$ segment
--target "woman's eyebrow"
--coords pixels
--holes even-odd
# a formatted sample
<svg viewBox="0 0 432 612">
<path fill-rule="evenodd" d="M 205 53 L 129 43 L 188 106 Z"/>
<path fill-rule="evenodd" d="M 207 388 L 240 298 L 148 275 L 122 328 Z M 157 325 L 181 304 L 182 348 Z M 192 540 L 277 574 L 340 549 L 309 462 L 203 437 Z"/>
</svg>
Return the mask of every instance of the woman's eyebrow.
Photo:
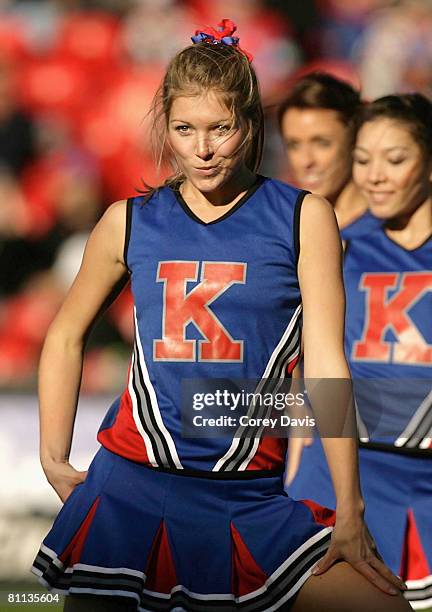
<svg viewBox="0 0 432 612">
<path fill-rule="evenodd" d="M 209 125 L 216 125 L 222 123 L 231 122 L 233 118 L 229 117 L 223 117 L 225 118 L 220 118 L 212 121 L 207 124 Z M 185 124 L 192 125 L 189 121 L 184 120 L 180 118 L 172 118 L 169 123 L 178 122 Z"/>
<path fill-rule="evenodd" d="M 405 150 L 409 150 L 409 146 L 399 145 L 394 145 L 396 146 L 387 147 L 383 149 L 386 152 L 392 151 L 398 149 Z M 354 150 L 361 150 L 367 152 L 370 150 L 366 148 L 359 145 L 354 146 Z"/>
</svg>

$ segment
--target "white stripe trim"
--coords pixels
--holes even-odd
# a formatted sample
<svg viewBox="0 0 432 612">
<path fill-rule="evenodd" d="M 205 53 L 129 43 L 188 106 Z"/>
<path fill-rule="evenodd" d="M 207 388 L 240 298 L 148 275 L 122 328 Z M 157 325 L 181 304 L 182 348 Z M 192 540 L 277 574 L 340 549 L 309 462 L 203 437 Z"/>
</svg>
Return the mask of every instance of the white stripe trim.
<svg viewBox="0 0 432 612">
<path fill-rule="evenodd" d="M 64 568 L 64 564 L 63 563 L 59 558 L 56 552 L 52 550 L 46 546 L 42 543 L 39 550 L 51 558 L 54 565 L 56 565 L 59 569 L 63 569 Z"/>
<path fill-rule="evenodd" d="M 403 431 L 397 439 L 394 444 L 398 447 L 404 446 L 409 438 L 414 434 L 416 429 L 426 414 L 432 407 L 432 389 L 424 399 Z"/>
<path fill-rule="evenodd" d="M 53 559 L 56 559 L 58 555 L 57 554 L 55 551 L 49 548 L 45 545 L 42 543 L 40 547 L 40 551 L 49 556 Z"/>
<path fill-rule="evenodd" d="M 312 536 L 291 554 L 289 558 L 270 576 L 269 581 L 270 579 L 273 581 L 291 564 L 304 552 L 313 545 L 317 543 L 324 538 L 333 531 L 333 527 L 325 527 Z"/>
<path fill-rule="evenodd" d="M 240 465 L 238 469 L 239 471 L 243 471 L 247 469 L 247 467 L 254 457 L 257 451 L 261 439 L 260 435 L 254 439 L 254 441 L 251 450 L 247 456 Z M 298 356 L 300 352 L 300 347 L 295 352 L 292 357 L 288 362 L 289 364 L 292 359 Z M 284 365 L 280 378 L 283 379 L 284 375 L 285 367 Z M 276 393 L 280 387 L 280 383 L 276 388 L 272 393 Z M 262 431 L 263 427 L 260 428 L 260 434 Z M 268 417 L 268 413 L 264 416 Z M 271 410 L 271 407 L 268 408 Z"/>
<path fill-rule="evenodd" d="M 305 573 L 300 576 L 297 582 L 293 585 L 291 589 L 272 606 L 266 609 L 266 612 L 273 612 L 277 610 L 293 596 L 303 585 L 310 576 L 311 576 L 312 568 L 309 568 Z"/>
<path fill-rule="evenodd" d="M 299 304 L 281 338 L 275 349 L 274 349 L 261 378 L 266 378 L 274 364 L 279 354 L 283 349 L 283 347 L 293 328 L 296 324 L 302 310 L 302 304 Z M 221 457 L 212 469 L 212 471 L 220 471 L 224 463 L 232 458 L 240 443 L 244 439 L 240 437 L 234 437 L 230 447 L 223 457 Z M 241 465 L 247 466 L 251 459 L 251 457 L 249 457 L 243 461 Z M 244 470 L 246 467 L 240 467 L 239 470 Z M 284 373 L 284 369 L 282 369 L 282 374 Z"/>
<path fill-rule="evenodd" d="M 429 609 L 432 605 L 432 597 L 427 598 L 429 599 L 417 601 L 413 600 L 408 600 L 411 607 L 415 610 L 422 610 Z"/>
<path fill-rule="evenodd" d="M 360 442 L 369 442 L 369 437 L 367 429 L 365 424 L 360 414 L 357 403 L 356 399 L 354 397 L 355 418 L 356 416 L 357 428 Z"/>
<path fill-rule="evenodd" d="M 143 439 L 149 460 L 153 467 L 159 467 L 155 457 L 153 446 L 151 441 L 147 433 L 143 427 L 140 419 L 138 406 L 138 402 L 134 387 L 133 386 L 135 359 L 135 350 L 132 355 L 128 386 L 129 394 L 132 401 L 132 409 L 135 426 Z"/>
<path fill-rule="evenodd" d="M 425 437 L 421 442 L 419 446 L 422 449 L 428 449 L 431 447 L 432 437 Z M 428 435 L 432 434 L 432 430 L 431 429 L 428 433 Z"/>
<path fill-rule="evenodd" d="M 183 467 L 178 456 L 174 442 L 163 421 L 158 404 L 156 394 L 153 386 L 150 380 L 141 343 L 136 314 L 136 310 L 134 307 L 134 316 L 136 332 L 136 341 L 139 357 L 139 363 L 143 376 L 145 385 L 150 397 L 152 411 L 155 418 L 160 429 L 160 431 L 166 442 L 171 453 L 171 457 L 177 469 L 183 469 Z M 159 435 L 157 431 L 155 435 Z"/>
<path fill-rule="evenodd" d="M 247 601 L 256 597 L 264 593 L 273 582 L 278 579 L 280 575 L 286 571 L 301 555 L 315 544 L 327 536 L 333 529 L 331 526 L 324 528 L 306 541 L 287 558 L 277 569 L 273 574 L 271 574 L 262 587 L 252 592 L 238 598 L 239 602 Z M 291 588 L 290 593 L 292 592 L 295 587 Z"/>
<path fill-rule="evenodd" d="M 237 598 L 232 594 L 206 594 L 198 593 L 191 591 L 182 585 L 177 585 L 168 593 L 164 593 L 154 592 L 143 588 L 143 593 L 150 596 L 161 599 L 170 599 L 172 595 L 178 592 L 181 592 L 195 599 L 202 601 L 207 601 L 211 599 L 221 601 L 233 601 Z"/>
<path fill-rule="evenodd" d="M 246 602 L 253 599 L 266 592 L 273 582 L 293 564 L 305 552 L 323 539 L 332 531 L 333 527 L 326 527 L 311 537 L 292 553 L 270 576 L 262 587 L 244 596 L 236 597 L 230 593 L 203 594 L 191 591 L 182 585 L 176 585 L 169 594 L 156 592 L 144 589 L 142 593 L 163 600 L 168 600 L 177 592 L 182 592 L 198 601 L 216 600 L 221 601 Z M 39 576 L 39 582 L 52 592 L 65 595 L 77 593 L 87 594 L 115 595 L 133 597 L 139 601 L 140 597 L 135 593 L 122 589 L 117 589 L 110 590 L 91 587 L 72 587 L 68 589 L 53 588 L 34 567 L 32 571 Z M 109 574 L 121 573 L 140 578 L 145 578 L 145 574 L 136 570 L 125 568 L 108 568 L 84 564 L 76 564 L 72 567 L 67 568 L 65 573 L 72 573 L 74 569 Z M 268 608 L 266 612 L 272 612 L 280 608 L 304 583 L 311 574 L 311 567 L 301 575 L 296 583 L 291 588 L 288 593 L 284 594 L 272 607 Z M 146 612 L 146 608 L 139 607 L 140 611 Z"/>
<path fill-rule="evenodd" d="M 300 316 L 302 309 L 302 304 L 299 304 L 290 321 L 281 339 L 272 354 L 262 377 L 264 378 L 268 377 L 270 369 L 272 368 L 277 358 L 279 353 L 281 352 L 286 341 L 297 321 Z"/>
<path fill-rule="evenodd" d="M 70 594 L 89 594 L 121 596 L 126 596 L 129 598 L 135 598 L 139 603 L 139 595 L 130 591 L 125 590 L 121 589 L 116 589 L 110 590 L 93 588 L 85 587 L 71 587 L 69 591 L 62 591 Z"/>
<path fill-rule="evenodd" d="M 52 587 L 44 578 L 40 577 L 37 581 L 41 584 L 51 592 L 53 593 L 57 593 L 63 595 L 67 595 L 70 591 L 66 589 L 61 589 Z"/>
<path fill-rule="evenodd" d="M 180 591 L 185 593 L 192 597 L 203 601 L 211 599 L 226 601 L 234 601 L 238 603 L 246 602 L 252 600 L 265 593 L 274 581 L 295 562 L 296 559 L 315 544 L 327 536 L 328 533 L 332 531 L 333 527 L 326 527 L 310 538 L 300 547 L 294 551 L 286 561 L 268 578 L 263 586 L 256 590 L 243 596 L 237 597 L 231 594 L 215 594 L 205 595 L 193 592 L 181 585 L 174 587 L 169 594 L 156 593 L 146 590 L 143 592 L 159 598 L 169 599 L 173 593 Z M 301 575 L 296 583 L 292 586 L 290 590 L 271 607 L 266 609 L 267 612 L 271 612 L 280 608 L 282 604 L 289 600 L 311 575 L 312 568 L 310 568 Z"/>
<path fill-rule="evenodd" d="M 404 593 L 405 598 L 408 600 L 412 608 L 418 610 L 423 610 L 432 607 L 432 575 L 429 575 L 421 579 L 413 580 L 407 580 L 405 581 L 408 588 Z M 416 591 L 411 593 L 410 590 Z"/>
<path fill-rule="evenodd" d="M 114 574 L 119 573 L 128 575 L 136 577 L 142 579 L 146 580 L 146 574 L 137 570 L 135 570 L 123 567 L 114 568 L 108 567 L 103 567 L 85 564 L 79 563 L 65 569 L 65 573 L 73 573 L 74 570 L 81 570 L 101 573 L 108 574 Z"/>
<path fill-rule="evenodd" d="M 424 589 L 430 586 L 432 586 L 432 575 L 429 575 L 421 579 L 413 580 L 407 580 L 405 581 L 408 588 L 409 589 Z"/>
</svg>

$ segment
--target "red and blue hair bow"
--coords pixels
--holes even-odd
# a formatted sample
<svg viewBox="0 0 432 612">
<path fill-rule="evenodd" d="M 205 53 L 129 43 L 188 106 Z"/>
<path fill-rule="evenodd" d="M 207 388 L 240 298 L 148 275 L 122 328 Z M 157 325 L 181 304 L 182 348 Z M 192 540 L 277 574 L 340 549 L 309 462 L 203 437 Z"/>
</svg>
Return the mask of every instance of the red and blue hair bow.
<svg viewBox="0 0 432 612">
<path fill-rule="evenodd" d="M 207 25 L 205 30 L 196 30 L 195 35 L 191 37 L 194 44 L 203 42 L 211 44 L 223 44 L 235 47 L 241 53 L 246 56 L 249 62 L 253 61 L 253 56 L 239 46 L 239 38 L 233 35 L 237 28 L 233 21 L 229 19 L 223 19 L 218 25 L 216 29 Z"/>
</svg>

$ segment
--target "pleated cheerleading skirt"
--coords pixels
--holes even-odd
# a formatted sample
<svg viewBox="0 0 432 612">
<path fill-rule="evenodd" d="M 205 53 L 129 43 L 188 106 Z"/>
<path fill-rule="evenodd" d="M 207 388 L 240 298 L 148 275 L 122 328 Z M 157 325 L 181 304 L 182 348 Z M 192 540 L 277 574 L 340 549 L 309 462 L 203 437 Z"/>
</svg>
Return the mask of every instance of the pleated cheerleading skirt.
<svg viewBox="0 0 432 612">
<path fill-rule="evenodd" d="M 234 611 L 255 612 L 285 609 L 310 574 L 312 567 L 327 551 L 335 513 L 310 501 L 293 501 L 283 490 L 282 477 L 223 480 L 161 472 L 133 462 L 101 448 L 92 463 L 85 482 L 77 486 L 60 511 L 35 560 L 32 570 L 48 589 L 64 594 L 118 596 L 134 599 L 138 611 Z"/>
</svg>

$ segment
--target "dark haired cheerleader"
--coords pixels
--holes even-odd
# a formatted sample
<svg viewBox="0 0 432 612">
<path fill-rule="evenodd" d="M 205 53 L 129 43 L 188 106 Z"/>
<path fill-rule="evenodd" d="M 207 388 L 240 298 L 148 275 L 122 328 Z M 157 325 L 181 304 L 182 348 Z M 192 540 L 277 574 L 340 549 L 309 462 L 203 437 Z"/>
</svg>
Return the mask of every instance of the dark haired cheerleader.
<svg viewBox="0 0 432 612">
<path fill-rule="evenodd" d="M 287 158 L 291 174 L 297 185 L 324 197 L 333 205 L 343 240 L 356 236 L 365 235 L 372 229 L 379 226 L 380 222 L 367 211 L 367 202 L 352 180 L 352 151 L 355 134 L 355 119 L 361 107 L 360 93 L 348 83 L 324 72 L 315 72 L 307 74 L 296 81 L 278 109 L 278 117 L 279 129 L 285 145 Z"/>
<path fill-rule="evenodd" d="M 353 179 L 367 199 L 372 213 L 384 223 L 382 228 L 370 233 L 365 240 L 353 239 L 347 243 L 344 266 L 344 275 L 347 299 L 346 330 L 346 352 L 354 381 L 360 418 L 360 475 L 367 508 L 366 519 L 385 562 L 406 581 L 408 588 L 405 595 L 415 610 L 432 607 L 432 391 L 432 197 L 431 188 L 432 166 L 432 103 L 419 93 L 385 96 L 365 106 L 359 117 L 359 128 L 354 154 Z M 289 490 L 294 497 L 308 496 L 313 491 L 319 502 L 334 507 L 335 500 L 321 445 L 316 439 L 312 446 L 304 449 L 299 471 Z"/>
</svg>

